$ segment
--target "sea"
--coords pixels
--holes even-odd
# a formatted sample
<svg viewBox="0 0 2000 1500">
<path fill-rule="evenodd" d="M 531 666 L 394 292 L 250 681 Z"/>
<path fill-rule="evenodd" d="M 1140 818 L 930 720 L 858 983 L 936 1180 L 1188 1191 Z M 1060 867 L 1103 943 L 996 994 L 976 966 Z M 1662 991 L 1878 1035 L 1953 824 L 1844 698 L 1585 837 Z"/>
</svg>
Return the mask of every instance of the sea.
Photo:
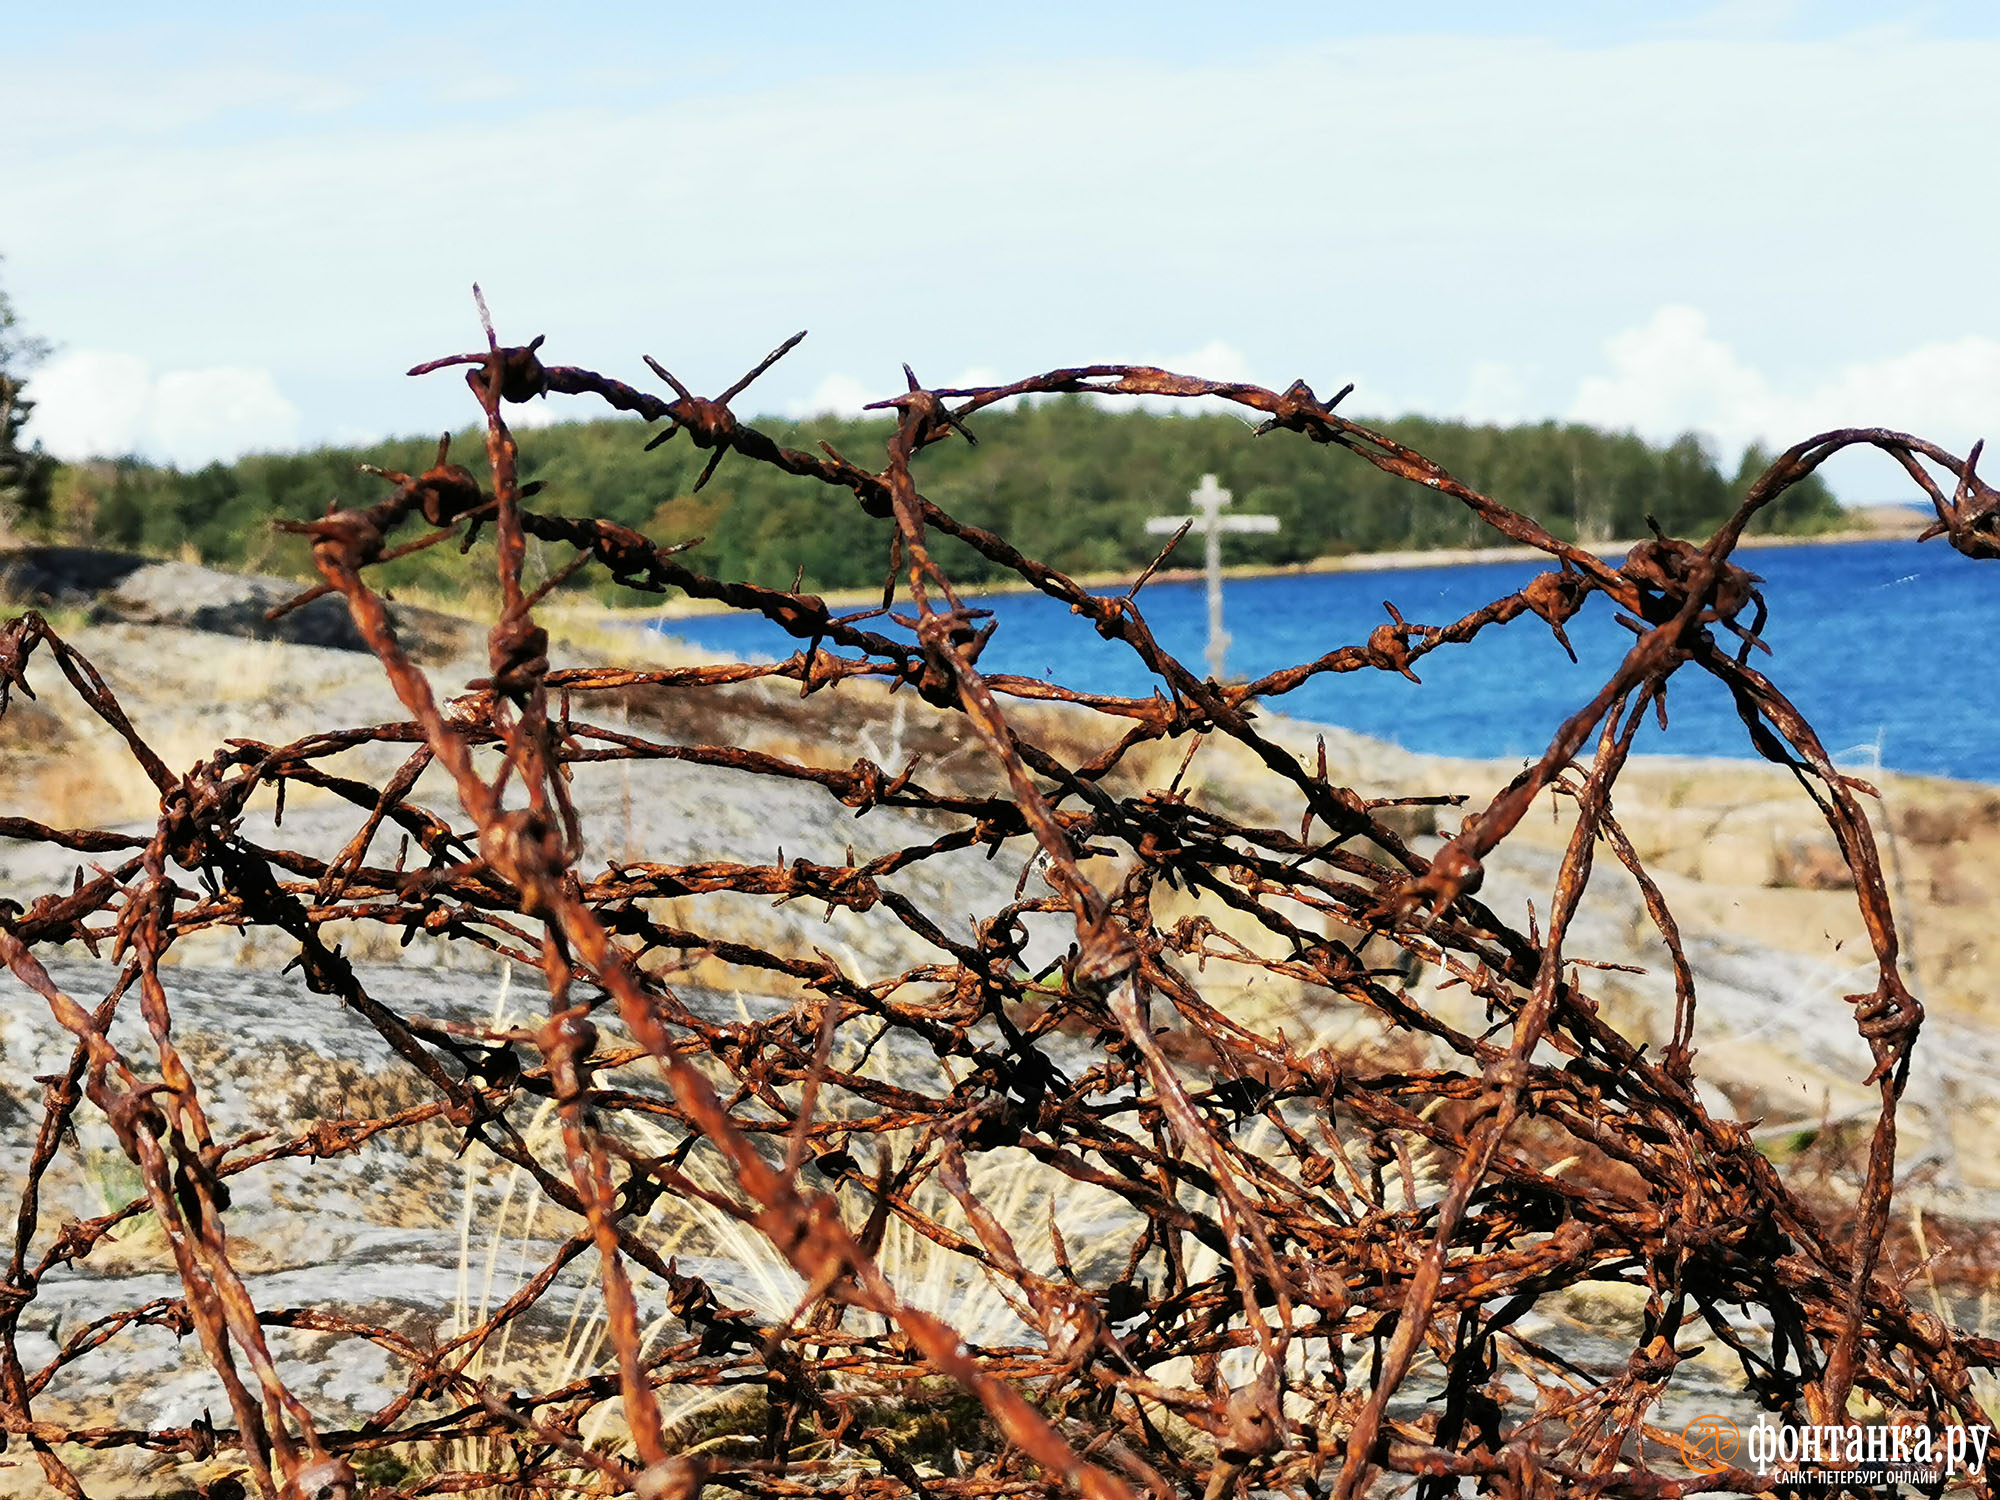
<svg viewBox="0 0 2000 1500">
<path fill-rule="evenodd" d="M 1770 615 L 1752 662 L 1793 701 L 1840 763 L 2000 784 L 2000 567 L 1976 564 L 1938 542 L 1890 540 L 1741 549 L 1736 560 L 1760 576 Z M 1600 689 L 1634 641 L 1609 601 L 1596 595 L 1566 628 L 1580 660 L 1573 664 L 1544 623 L 1531 614 L 1430 654 L 1415 665 L 1421 684 L 1378 670 L 1319 675 L 1289 694 L 1262 701 L 1262 711 L 1343 727 L 1417 751 L 1483 759 L 1539 757 L 1559 723 Z M 1442 626 L 1522 586 L 1541 569 L 1535 562 L 1480 562 L 1449 566 L 1231 578 L 1224 589 L 1229 676 L 1249 679 L 1367 639 L 1392 602 L 1410 623 Z M 981 666 L 1101 693 L 1144 696 L 1158 682 L 1128 646 L 1104 640 L 1064 605 L 1037 593 L 1005 592 L 967 598 L 999 621 Z M 1724 688 L 1697 668 L 1687 667 L 1668 686 L 1666 729 L 1650 722 L 1636 741 L 1636 753 L 1747 758 L 1756 754 Z M 1150 582 L 1138 599 L 1160 643 L 1199 673 L 1205 670 L 1206 600 L 1201 582 Z M 799 645 L 759 615 L 721 614 L 675 618 L 659 628 L 711 650 L 743 659 L 782 659 Z M 879 617 L 865 627 L 891 635 L 907 634 Z"/>
</svg>

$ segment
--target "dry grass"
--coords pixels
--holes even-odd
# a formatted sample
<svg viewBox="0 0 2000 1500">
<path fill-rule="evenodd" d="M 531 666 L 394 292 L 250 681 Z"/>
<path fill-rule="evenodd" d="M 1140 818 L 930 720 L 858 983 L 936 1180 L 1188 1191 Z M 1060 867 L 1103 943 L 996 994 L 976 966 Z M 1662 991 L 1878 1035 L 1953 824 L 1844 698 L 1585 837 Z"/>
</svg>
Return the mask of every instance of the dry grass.
<svg viewBox="0 0 2000 1500">
<path fill-rule="evenodd" d="M 1068 1256 L 1086 1281 L 1111 1278 L 1140 1222 L 1121 1200 L 1050 1171 L 1020 1151 L 986 1152 L 968 1162 L 972 1190 L 1013 1233 L 1024 1262 L 1047 1277 L 1060 1275 L 1051 1227 L 1060 1218 Z M 663 1196 L 634 1227 L 659 1253 L 706 1280 L 722 1307 L 744 1314 L 763 1330 L 810 1323 L 805 1283 L 764 1234 L 694 1194 Z M 459 1291 L 446 1339 L 479 1326 L 508 1295 L 546 1262 L 560 1220 L 526 1172 L 480 1153 L 464 1161 L 459 1222 Z M 919 1233 L 902 1217 L 892 1215 L 884 1225 L 877 1263 L 904 1301 L 950 1322 L 976 1348 L 1041 1347 L 1018 1297 L 971 1256 Z M 547 1389 L 616 1369 L 593 1255 L 585 1254 L 571 1268 L 583 1270 L 569 1317 L 563 1324 L 515 1325 L 474 1351 L 460 1372 L 501 1389 Z M 660 1402 L 674 1451 L 703 1454 L 764 1438 L 762 1388 L 707 1383 L 698 1365 L 666 1368 Z M 478 1439 L 439 1445 L 420 1466 L 433 1478 L 501 1469 L 509 1449 L 505 1439 Z M 684 1336 L 683 1323 L 666 1306 L 665 1288 L 635 1267 L 645 1354 Z M 632 1457 L 633 1447 L 615 1395 L 592 1408 L 579 1424 L 580 1439 L 595 1451 Z M 970 1223 L 944 1189 L 930 1180 L 913 1195 L 916 1210 L 976 1244 Z M 531 1151 L 560 1170 L 562 1145 L 553 1103 L 543 1103 L 521 1132 Z M 717 1198 L 734 1198 L 734 1178 L 712 1152 L 703 1147 L 689 1155 L 683 1169 L 690 1180 Z M 619 1132 L 637 1152 L 664 1158 L 679 1144 L 668 1132 L 629 1114 L 620 1119 Z M 835 1374 L 826 1387 L 856 1400 L 885 1402 L 883 1419 L 894 1425 L 910 1393 L 877 1390 Z M 887 1079 L 897 1066 L 848 1044 L 835 1063 Z M 504 978 L 490 1019 L 496 1030 L 523 1020 Z M 898 1159 L 921 1144 L 908 1134 L 872 1138 Z M 827 1322 L 824 1308 L 817 1326 L 863 1332 L 853 1311 Z M 840 1101 L 831 1091 L 821 1099 L 822 1119 L 838 1118 Z M 977 1446 L 972 1433 L 951 1432 L 955 1445 Z M 849 1202 L 850 1217 L 866 1217 L 868 1202 Z M 793 1458 L 823 1457 L 806 1441 Z M 579 1471 L 574 1477 L 586 1491 L 595 1477 Z M 916 1423 L 921 1415 L 911 1408 L 899 1419 Z"/>
<path fill-rule="evenodd" d="M 232 735 L 265 738 L 295 722 L 303 733 L 313 701 L 293 687 L 300 648 L 282 643 L 201 634 L 198 650 L 174 652 L 172 645 L 129 649 L 142 632 L 130 627 L 80 627 L 65 635 L 101 666 L 134 723 L 170 770 L 180 773 L 213 753 Z M 104 827 L 152 820 L 160 795 L 117 734 L 95 717 L 75 712 L 68 687 L 55 673 L 46 673 L 41 700 L 10 705 L 0 749 L 0 772 L 10 790 L 6 809 L 62 827 Z"/>
</svg>

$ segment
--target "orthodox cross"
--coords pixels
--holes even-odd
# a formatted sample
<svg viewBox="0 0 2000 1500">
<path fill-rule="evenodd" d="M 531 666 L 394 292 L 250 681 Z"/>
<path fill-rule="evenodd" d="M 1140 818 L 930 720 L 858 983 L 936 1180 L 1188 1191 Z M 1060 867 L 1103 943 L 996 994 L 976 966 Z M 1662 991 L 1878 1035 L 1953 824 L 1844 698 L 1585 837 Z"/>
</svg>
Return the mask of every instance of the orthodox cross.
<svg viewBox="0 0 2000 1500">
<path fill-rule="evenodd" d="M 1223 626 L 1221 539 L 1222 532 L 1255 533 L 1276 533 L 1281 526 L 1278 518 L 1271 515 L 1240 514 L 1224 515 L 1221 508 L 1232 504 L 1233 494 L 1219 486 L 1215 474 L 1205 474 L 1189 498 L 1196 510 L 1193 515 L 1158 516 L 1147 521 L 1146 532 L 1153 534 L 1173 533 L 1190 522 L 1205 534 L 1208 623 L 1207 662 L 1211 678 L 1223 682 L 1226 651 L 1230 638 Z"/>
</svg>

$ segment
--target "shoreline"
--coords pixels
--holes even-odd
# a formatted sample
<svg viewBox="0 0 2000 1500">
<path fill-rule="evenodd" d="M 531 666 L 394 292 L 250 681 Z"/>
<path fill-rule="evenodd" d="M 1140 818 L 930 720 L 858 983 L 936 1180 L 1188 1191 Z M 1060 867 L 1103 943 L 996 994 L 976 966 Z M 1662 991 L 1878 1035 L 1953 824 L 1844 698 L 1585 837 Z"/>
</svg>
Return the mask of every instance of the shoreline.
<svg viewBox="0 0 2000 1500">
<path fill-rule="evenodd" d="M 1359 552 L 1324 556 L 1288 565 L 1237 564 L 1224 567 L 1224 578 L 1234 580 L 1349 572 L 1368 573 L 1434 569 L 1478 564 L 1533 561 L 1550 555 L 1524 543 L 1493 546 Z M 1827 532 L 1746 536 L 1737 543 L 1737 551 L 1836 545 L 1869 541 L 1913 540 L 1930 520 L 1929 515 L 1911 510 L 1909 524 L 1878 525 Z M 718 601 L 683 596 L 657 605 L 593 611 L 601 617 L 627 622 L 646 623 L 730 613 L 731 607 Z M 834 609 L 864 608 L 880 603 L 880 587 L 825 590 L 816 596 Z M 1086 589 L 1107 590 L 1128 586 L 1135 573 L 1100 571 L 1069 576 Z M 1009 578 L 967 587 L 966 595 L 1033 593 L 1034 586 L 1021 578 Z M 1609 562 L 1619 562 L 1641 538 L 1592 543 L 1586 549 Z M 1188 583 L 1202 580 L 1201 568 L 1176 568 L 1157 571 L 1149 582 Z"/>
</svg>

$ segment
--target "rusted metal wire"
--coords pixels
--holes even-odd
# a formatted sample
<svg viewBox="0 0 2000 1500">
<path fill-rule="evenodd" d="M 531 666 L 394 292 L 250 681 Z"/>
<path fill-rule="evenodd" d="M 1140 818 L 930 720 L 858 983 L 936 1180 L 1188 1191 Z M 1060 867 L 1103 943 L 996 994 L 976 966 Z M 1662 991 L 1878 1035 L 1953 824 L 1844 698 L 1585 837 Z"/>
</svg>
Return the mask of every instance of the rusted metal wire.
<svg viewBox="0 0 2000 1500">
<path fill-rule="evenodd" d="M 44 650 L 84 707 L 118 735 L 159 794 L 150 837 L 6 819 L 0 835 L 117 860 L 0 917 L 0 955 L 76 1042 L 67 1072 L 48 1081 L 0 1302 L 0 1415 L 59 1491 L 84 1493 L 62 1445 L 229 1458 L 257 1494 L 340 1497 L 364 1490 L 357 1463 L 485 1439 L 486 1467 L 402 1467 L 394 1491 L 693 1495 L 711 1481 L 753 1494 L 1223 1496 L 1247 1486 L 1345 1498 L 1402 1475 L 1422 1493 L 1682 1495 L 1755 1484 L 1741 1469 L 1690 1475 L 1652 1422 L 1698 1328 L 1733 1351 L 1758 1398 L 1800 1421 L 1842 1421 L 1859 1397 L 1935 1425 L 1985 1422 L 1971 1379 L 2000 1349 L 1912 1305 L 1881 1261 L 1895 1183 L 1896 1107 L 1921 1028 L 1859 783 L 1844 775 L 1775 682 L 1749 664 L 1765 603 L 1732 554 L 1751 517 L 1846 446 L 1884 449 L 1922 486 L 1952 547 L 1992 558 L 1999 501 L 1965 460 L 1909 435 L 1869 428 L 1819 434 L 1781 455 L 1706 543 L 1656 536 L 1613 567 L 1314 396 L 1118 365 L 1062 369 L 999 386 L 933 391 L 909 374 L 880 470 L 780 446 L 729 406 L 796 338 L 711 401 L 653 363 L 671 399 L 498 342 L 488 321 L 486 348 L 413 370 L 462 366 L 486 425 L 485 479 L 439 455 L 376 503 L 295 522 L 410 716 L 275 745 L 240 739 L 182 771 L 154 753 L 96 670 L 34 613 L 0 629 L 0 710 Z M 1442 627 L 1391 618 L 1366 640 L 1243 684 L 1203 679 L 1159 646 L 1136 595 L 1101 596 L 925 498 L 917 461 L 1000 401 L 1059 393 L 1218 399 L 1452 499 L 1556 564 L 1521 590 Z M 1671 912 L 1610 810 L 1638 726 L 1689 668 L 1727 687 L 1756 752 L 1791 769 L 1841 845 L 1876 962 L 1873 992 L 1852 998 L 1881 1101 L 1845 1244 L 1736 1124 L 1712 1118 L 1695 1092 L 1696 986 Z M 441 1122 L 525 1175 L 570 1224 L 502 1305 L 440 1342 L 326 1306 L 260 1306 L 230 1257 L 230 1183 L 279 1160 L 332 1158 Z M 1320 673 L 1395 671 L 1532 613 L 1559 639 L 1596 594 L 1633 639 L 1613 677 L 1554 730 L 1546 751 L 1429 856 L 1366 799 L 1270 738 L 1253 711 Z M 880 522 L 895 637 L 812 596 L 706 577 L 628 527 L 529 510 L 506 406 L 552 393 L 595 396 L 709 452 L 821 483 Z M 218 1141 L 175 1037 L 161 966 L 178 940 L 213 926 L 270 929 L 294 946 L 306 991 L 362 1016 L 433 1097 L 387 1116 L 327 1115 L 277 1140 Z M 573 777 L 654 760 L 811 784 L 852 809 L 923 815 L 927 838 L 844 864 L 618 861 L 590 876 Z M 776 664 L 554 669 L 521 572 L 531 538 L 640 590 L 677 590 L 767 617 L 804 647 Z M 984 785 L 701 741 L 698 696 L 756 679 L 795 680 L 808 695 L 860 678 L 909 689 L 939 723 L 968 729 L 995 772 Z M 368 568 L 491 522 L 501 599 L 485 682 L 445 704 L 401 646 Z M 966 604 L 931 549 L 940 534 L 972 547 L 1136 654 L 1161 690 L 1134 699 L 981 671 L 994 622 Z M 541 1020 L 491 1032 L 403 1013 L 373 995 L 324 929 L 357 921 L 532 963 L 547 981 Z M 228 1397 L 228 1418 L 176 1430 L 39 1420 L 36 1405 L 85 1354 L 149 1325 L 196 1334 Z M 1566 946 L 1602 847 L 1637 877 L 1676 978 L 1675 1033 L 1657 1058 L 1604 1021 Z M 99 1313 L 32 1370 L 17 1346 L 39 1284 L 141 1213 L 156 1216 L 182 1294 Z M 664 1247 L 662 1197 L 748 1226 L 806 1287 L 789 1317 L 728 1308 Z M 593 1259 L 610 1354 L 602 1367 L 501 1390 L 473 1373 L 567 1274 Z M 1121 1272 L 1078 1266 L 1050 1203 L 1051 1262 L 1035 1266 L 979 1163 L 1014 1161 L 1122 1204 Z M 304 1328 L 386 1350 L 405 1384 L 362 1426 L 332 1431 L 281 1377 L 264 1331 Z M 1298 836 L 1242 823 L 1196 792 L 1120 781 L 1148 745 L 1235 740 L 1305 815 Z M 1019 1315 L 1014 1344 L 971 1344 L 885 1270 L 880 1247 L 892 1221 L 982 1269 Z M 898 973 L 732 929 L 727 897 L 814 901 L 896 927 L 928 957 Z M 1644 1289 L 1643 1323 L 1622 1366 L 1587 1374 L 1519 1330 L 1538 1303 L 1595 1280 Z M 1477 900 L 1487 860 L 1545 794 L 1575 808 L 1543 928 L 1523 934 Z M 42 1185 L 87 1098 L 140 1172 L 144 1197 L 100 1219 L 43 1225 Z M 977 848 L 1031 852 L 1013 902 L 995 911 L 924 910 L 894 879 L 923 861 Z M 334 795 L 363 816 L 332 860 L 255 842 L 242 828 L 252 798 L 291 786 Z M 661 1400 L 688 1387 L 761 1391 L 763 1424 L 747 1450 L 687 1451 Z M 671 974 L 701 959 L 790 1004 L 766 1020 L 717 1021 L 684 1001 Z M 913 1459 L 880 1414 L 938 1403 L 941 1380 L 971 1396 L 949 1460 Z M 1361 951 L 1414 954 L 1483 1001 L 1494 1027 L 1468 1033 Z M 110 940 L 111 982 L 94 1006 L 59 989 L 36 952 Z M 1286 980 L 1301 998 L 1287 1015 L 1241 1013 L 1208 995 L 1210 966 Z M 686 732 L 653 736 L 587 710 L 670 687 Z M 1203 916 L 1165 923 L 1155 906 L 1187 891 L 1269 939 L 1261 953 Z M 886 1037 L 941 1059 L 949 1087 L 868 1064 Z M 363 745 L 410 747 L 393 774 L 363 780 L 325 763 Z M 1031 968 L 1027 930 L 1060 916 L 1073 932 L 1066 954 Z M 1329 1045 L 1307 1015 L 1367 1018 L 1373 1046 Z M 152 1053 L 113 1045 L 111 1020 L 136 992 Z M 385 826 L 423 853 L 421 870 L 369 862 Z M 1087 755 L 1051 712 L 1116 731 Z M 547 1100 L 556 1135 L 531 1141 L 516 1106 Z M 433 764 L 457 793 L 455 810 L 417 799 Z M 1539 1393 L 1506 1409 L 1504 1373 Z"/>
</svg>

